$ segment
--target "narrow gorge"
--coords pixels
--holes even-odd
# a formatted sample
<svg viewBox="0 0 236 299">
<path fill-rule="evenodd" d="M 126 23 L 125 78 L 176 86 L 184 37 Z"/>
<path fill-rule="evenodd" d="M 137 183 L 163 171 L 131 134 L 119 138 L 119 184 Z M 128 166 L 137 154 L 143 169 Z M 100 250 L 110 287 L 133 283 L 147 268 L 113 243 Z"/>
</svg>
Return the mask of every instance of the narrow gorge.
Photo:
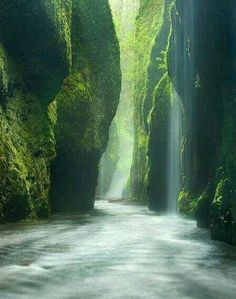
<svg viewBox="0 0 236 299">
<path fill-rule="evenodd" d="M 122 298 L 214 299 L 235 298 L 236 258 L 236 117 L 236 1 L 190 0 L 0 0 L 0 299 L 59 299 Z"/>
</svg>

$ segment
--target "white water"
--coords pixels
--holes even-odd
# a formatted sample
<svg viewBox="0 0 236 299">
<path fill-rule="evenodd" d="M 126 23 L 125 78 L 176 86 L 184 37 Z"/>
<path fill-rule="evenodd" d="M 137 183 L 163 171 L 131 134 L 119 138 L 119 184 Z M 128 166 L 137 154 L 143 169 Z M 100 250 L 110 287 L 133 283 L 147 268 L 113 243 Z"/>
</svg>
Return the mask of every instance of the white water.
<svg viewBox="0 0 236 299">
<path fill-rule="evenodd" d="M 150 212 L 145 207 L 110 204 L 104 201 L 98 201 L 96 209 L 93 213 L 58 216 L 45 222 L 11 225 L 4 225 L 0 227 L 0 299 L 7 299 L 175 299 L 235 299 L 236 289 L 236 248 L 210 240 L 208 231 L 196 228 L 195 222 L 176 216 L 158 216 Z"/>
<path fill-rule="evenodd" d="M 168 185 L 167 187 L 168 193 L 167 192 L 168 209 L 169 211 L 174 212 L 177 210 L 177 203 L 178 195 L 181 189 L 181 150 L 180 145 L 181 147 L 182 129 L 182 117 L 181 100 L 177 93 L 173 87 L 173 92 L 172 96 L 170 117 L 169 130 L 168 153 L 168 171 L 167 169 L 168 177 L 167 181 Z"/>
</svg>

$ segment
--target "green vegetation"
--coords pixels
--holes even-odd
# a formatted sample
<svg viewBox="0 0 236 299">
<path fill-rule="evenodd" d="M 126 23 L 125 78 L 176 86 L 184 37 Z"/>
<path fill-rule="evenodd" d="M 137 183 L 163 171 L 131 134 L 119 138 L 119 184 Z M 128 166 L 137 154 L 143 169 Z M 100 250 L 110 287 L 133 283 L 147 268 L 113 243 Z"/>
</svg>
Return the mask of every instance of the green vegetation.
<svg viewBox="0 0 236 299">
<path fill-rule="evenodd" d="M 132 162 L 133 146 L 133 108 L 134 102 L 133 87 L 135 56 L 135 48 L 133 47 L 135 40 L 135 33 L 136 29 L 135 24 L 135 20 L 138 13 L 139 5 L 139 0 L 126 0 L 125 2 L 118 0 L 109 0 L 110 4 L 120 47 L 121 59 L 122 83 L 119 105 L 111 127 L 108 147 L 100 163 L 100 173 L 98 189 L 104 191 L 100 194 L 106 195 L 109 190 L 109 187 L 113 188 L 114 187 L 111 183 L 113 177 L 117 176 L 125 178 L 119 188 L 122 195 L 127 196 L 129 192 L 129 185 L 127 184 L 129 177 Z M 114 152 L 114 146 L 118 146 L 117 147 Z"/>
<path fill-rule="evenodd" d="M 1 96 L 0 117 L 0 194 L 0 220 L 15 221 L 28 217 L 46 217 L 49 213 L 48 195 L 50 186 L 50 171 L 49 167 L 50 163 L 55 156 L 55 141 L 51 122 L 48 115 L 47 107 L 41 104 L 37 97 L 25 91 L 24 85 L 14 65 L 6 53 L 2 45 L 0 53 L 1 60 L 0 75 L 1 80 L 0 84 Z"/>
<path fill-rule="evenodd" d="M 235 244 L 235 173 L 235 154 L 233 149 L 235 145 L 235 104 L 233 104 L 235 97 L 235 66 L 233 62 L 235 54 L 230 50 L 234 43 L 235 36 L 228 21 L 231 17 L 234 2 L 218 2 L 213 5 L 207 2 L 196 6 L 190 1 L 176 1 L 176 8 L 173 17 L 173 30 L 170 48 L 169 63 L 169 72 L 171 79 L 182 99 L 184 112 L 184 140 L 182 152 L 182 172 L 183 190 L 179 197 L 179 210 L 186 215 L 192 215 L 196 218 L 198 226 L 209 227 L 213 238 Z M 217 41 L 220 35 L 225 41 L 223 48 Z M 198 31 L 194 29 L 191 25 L 198 21 Z M 222 24 L 220 27 L 215 24 Z"/>
<path fill-rule="evenodd" d="M 53 211 L 68 211 L 89 210 L 93 208 L 95 197 L 95 189 L 98 178 L 98 167 L 99 161 L 108 144 L 109 134 L 109 128 L 115 115 L 119 99 L 121 84 L 119 49 L 108 2 L 104 0 L 96 3 L 87 0 L 75 2 L 72 9 L 72 73 L 64 82 L 62 90 L 56 98 L 57 106 L 57 122 L 56 126 L 57 156 L 52 168 L 52 187 L 51 194 Z"/>
<path fill-rule="evenodd" d="M 17 221 L 28 218 L 48 217 L 51 212 L 67 212 L 93 209 L 100 161 L 108 164 L 101 192 L 106 194 L 115 170 L 128 177 L 132 160 L 131 174 L 124 194 L 139 203 L 147 203 L 150 209 L 157 211 L 167 211 L 169 204 L 170 186 L 174 186 L 177 180 L 170 175 L 170 170 L 177 169 L 175 175 L 178 179 L 178 209 L 183 215 L 196 219 L 198 226 L 210 228 L 212 238 L 236 244 L 236 156 L 235 152 L 236 142 L 235 74 L 236 70 L 236 35 L 233 29 L 233 0 L 217 2 L 185 0 L 144 0 L 138 1 L 98 0 L 47 0 L 31 1 L 3 0 L 0 4 L 0 222 Z M 134 137 L 134 150 L 131 160 L 131 152 Z M 179 126 L 180 134 L 172 129 Z M 177 102 L 179 110 L 174 111 Z M 172 161 L 174 151 L 176 161 Z M 179 135 L 173 137 L 173 132 Z"/>
<path fill-rule="evenodd" d="M 52 207 L 53 213 L 63 207 L 67 210 L 83 209 L 83 199 L 89 202 L 87 206 L 93 207 L 94 191 L 96 184 L 98 162 L 108 142 L 108 130 L 117 108 L 120 88 L 119 50 L 108 2 L 104 0 L 97 3 L 87 0 L 73 3 L 69 0 L 42 0 L 38 1 L 3 1 L 0 5 L 0 190 L 0 221 L 18 221 L 25 218 L 48 217 Z M 77 206 L 70 205 L 70 199 L 58 195 L 58 201 L 53 197 L 55 190 L 62 183 L 65 190 L 71 190 L 72 196 L 76 194 Z M 82 186 L 88 186 L 84 189 L 85 199 L 75 188 L 78 183 Z M 62 154 L 64 157 L 62 166 L 60 165 Z M 74 180 L 66 180 L 73 174 Z"/>
<path fill-rule="evenodd" d="M 149 208 L 156 210 L 166 210 L 167 200 L 166 201 L 167 193 L 167 176 L 168 142 L 168 138 L 171 103 L 171 98 L 172 92 L 171 87 L 171 83 L 167 74 L 165 74 L 157 86 L 155 90 L 154 101 L 152 109 L 150 114 L 149 131 L 149 142 L 148 147 L 149 167 L 147 183 L 147 193 L 149 201 Z"/>
<path fill-rule="evenodd" d="M 161 53 L 166 50 L 168 38 L 168 33 L 164 38 L 159 40 L 158 36 L 162 34 L 163 29 L 166 25 L 165 5 L 164 1 L 150 1 L 141 1 L 139 15 L 137 19 L 137 29 L 135 46 L 136 52 L 136 62 L 134 82 L 134 126 L 135 132 L 133 161 L 131 175 L 131 191 L 132 195 L 137 201 L 142 202 L 146 200 L 146 180 L 148 168 L 148 161 L 147 157 L 148 145 L 148 129 L 147 127 L 148 117 L 152 107 L 155 88 L 166 71 L 167 67 L 164 61 L 159 64 L 160 60 L 165 59 L 166 55 Z M 151 75 L 154 65 L 158 67 L 159 77 L 153 76 Z M 165 65 L 163 69 L 160 65 Z"/>
<path fill-rule="evenodd" d="M 162 156 L 152 154 L 157 144 L 158 134 L 165 134 L 162 121 L 158 126 L 159 120 L 159 116 L 162 120 L 162 112 L 166 111 L 165 127 L 168 123 L 168 108 L 170 97 L 167 85 L 171 84 L 167 82 L 168 78 L 167 71 L 167 55 L 169 39 L 171 28 L 170 14 L 172 1 L 141 1 L 141 5 L 139 15 L 137 19 L 136 48 L 136 64 L 134 86 L 134 95 L 135 99 L 134 106 L 134 119 L 135 137 L 133 162 L 131 176 L 131 183 L 132 195 L 137 201 L 142 202 L 148 199 L 150 208 L 153 204 L 151 202 L 153 198 L 157 196 L 157 180 L 158 167 L 156 159 L 162 159 Z M 159 125 L 158 132 L 154 131 Z M 165 150 L 162 145 L 162 151 Z M 162 178 L 165 179 L 163 174 Z"/>
</svg>

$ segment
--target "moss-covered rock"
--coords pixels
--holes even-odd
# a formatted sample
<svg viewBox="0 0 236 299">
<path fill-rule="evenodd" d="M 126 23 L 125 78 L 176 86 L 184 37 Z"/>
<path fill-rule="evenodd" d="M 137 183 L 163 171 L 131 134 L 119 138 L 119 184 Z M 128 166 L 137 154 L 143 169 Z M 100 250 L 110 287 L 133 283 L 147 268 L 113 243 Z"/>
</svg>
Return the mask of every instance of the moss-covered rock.
<svg viewBox="0 0 236 299">
<path fill-rule="evenodd" d="M 185 192 L 184 190 L 180 192 L 178 199 L 178 206 L 179 212 L 185 215 L 186 216 L 194 219 L 196 216 L 196 210 L 197 200 L 192 198 L 188 192 Z"/>
<path fill-rule="evenodd" d="M 119 97 L 120 85 L 119 50 L 108 1 L 73 1 L 69 0 L 11 1 L 5 0 L 0 2 L 0 221 L 16 221 L 29 217 L 47 217 L 50 212 L 49 191 L 51 187 L 50 169 L 52 160 L 56 157 L 55 140 L 55 132 L 57 140 L 57 157 L 52 172 L 53 182 L 52 195 L 61 194 L 57 198 L 53 197 L 51 202 L 53 210 L 74 210 L 74 203 L 77 199 L 84 208 L 92 208 L 97 177 L 98 162 L 108 142 L 108 129 L 115 114 Z M 62 91 L 56 96 L 60 89 L 64 80 Z"/>
<path fill-rule="evenodd" d="M 183 174 L 183 189 L 186 195 L 181 197 L 179 204 L 180 210 L 186 214 L 191 214 L 194 206 L 194 213 L 199 226 L 210 227 L 213 238 L 234 243 L 235 237 L 235 176 L 236 172 L 235 161 L 235 119 L 236 115 L 235 111 L 235 40 L 236 36 L 231 24 L 234 1 L 224 2 L 220 1 L 212 4 L 212 1 L 176 0 L 176 9 L 172 16 L 173 30 L 170 47 L 169 58 L 169 74 L 176 89 L 182 98 L 185 116 L 184 123 Z"/>
<path fill-rule="evenodd" d="M 15 64 L 21 75 L 26 85 L 30 92 L 36 94 L 42 101 L 49 101 L 53 98 L 60 88 L 63 80 L 69 73 L 71 62 L 71 44 L 70 40 L 71 34 L 71 12 L 72 0 L 41 0 L 37 1 L 19 0 L 3 0 L 0 4 L 0 38 L 8 52 L 14 60 Z"/>
<path fill-rule="evenodd" d="M 147 153 L 148 147 L 148 132 L 146 126 L 147 122 L 148 110 L 145 99 L 146 99 L 147 91 L 151 94 L 151 102 L 153 97 L 154 87 L 151 92 L 147 84 L 148 67 L 150 63 L 152 50 L 155 45 L 155 41 L 156 37 L 160 31 L 162 26 L 165 1 L 163 0 L 140 0 L 140 8 L 136 23 L 137 28 L 135 45 L 136 55 L 136 62 L 134 80 L 134 148 L 130 182 L 131 196 L 135 201 L 144 202 L 147 200 L 146 191 L 146 182 L 148 167 Z M 148 107 L 151 108 L 152 104 Z M 156 80 L 156 86 L 158 82 Z"/>
<path fill-rule="evenodd" d="M 147 192 L 149 203 L 149 207 L 154 210 L 162 211 L 167 209 L 167 176 L 168 154 L 169 121 L 170 119 L 171 104 L 172 96 L 171 83 L 166 72 L 158 85 L 155 91 L 155 95 L 154 102 L 150 117 L 150 121 L 149 130 L 150 130 L 149 139 L 148 153 L 149 159 L 149 166 L 147 186 Z"/>
<path fill-rule="evenodd" d="M 169 119 L 170 99 L 171 92 L 167 92 L 167 85 L 173 85 L 182 102 L 183 124 L 183 136 L 181 144 L 181 159 L 182 191 L 179 196 L 178 205 L 180 213 L 196 218 L 198 226 L 211 228 L 213 238 L 235 243 L 236 199 L 235 190 L 236 160 L 234 148 L 236 131 L 235 80 L 236 67 L 235 63 L 236 43 L 236 34 L 234 29 L 233 1 L 217 1 L 212 5 L 212 1 L 198 0 L 177 0 L 173 2 L 169 1 L 158 2 L 146 1 L 141 2 L 140 16 L 137 20 L 137 63 L 135 92 L 139 92 L 135 104 L 135 146 L 133 168 L 131 179 L 134 192 L 140 196 L 146 193 L 146 185 L 151 209 L 166 209 L 166 185 L 172 183 L 166 181 L 167 155 L 167 135 Z M 156 15 L 158 6 L 164 8 L 163 14 L 159 9 L 159 26 L 153 26 L 152 20 L 158 20 Z M 150 35 L 146 36 L 146 25 L 145 21 L 147 16 L 151 20 L 149 25 Z M 145 155 L 148 151 L 148 163 Z M 147 165 L 149 170 L 146 175 Z M 169 78 L 165 75 L 167 71 Z M 142 47 L 146 48 L 139 51 Z M 138 56 L 141 52 L 142 57 Z"/>
<path fill-rule="evenodd" d="M 63 80 L 70 68 L 70 5 L 69 1 L 23 1 L 1 1 L 0 8 L 0 130 L 0 215 L 1 221 L 17 221 L 29 217 L 47 217 L 50 212 L 49 196 L 50 182 L 50 163 L 55 157 L 55 141 L 53 129 L 53 109 L 46 106 L 59 90 Z"/>
<path fill-rule="evenodd" d="M 0 116 L 0 217 L 2 221 L 16 221 L 28 217 L 46 217 L 49 213 L 49 207 L 48 196 L 50 185 L 50 161 L 55 157 L 55 141 L 47 106 L 42 105 L 36 96 L 27 92 L 23 82 L 14 64 L 9 57 L 2 45 L 0 47 L 0 77 L 1 95 Z"/>
<path fill-rule="evenodd" d="M 52 176 L 53 180 L 51 196 L 52 196 L 52 206 L 54 211 L 74 211 L 92 209 L 94 204 L 95 192 L 98 176 L 98 167 L 99 161 L 107 146 L 109 135 L 109 129 L 111 122 L 115 115 L 119 99 L 121 84 L 119 49 L 118 42 L 116 37 L 110 8 L 107 0 L 103 0 L 95 3 L 90 0 L 74 2 L 72 12 L 72 73 L 64 82 L 61 93 L 56 97 L 57 107 L 57 124 L 56 128 L 57 150 L 57 157 L 52 169 Z"/>
<path fill-rule="evenodd" d="M 211 206 L 210 221 L 210 226 L 212 238 L 214 239 L 226 241 L 232 243 L 233 239 L 232 232 L 233 232 L 232 211 L 232 200 L 234 196 L 234 192 L 230 183 L 229 179 L 223 177 L 218 184 L 217 187 L 214 199 Z"/>
<path fill-rule="evenodd" d="M 169 41 L 171 30 L 171 10 L 174 2 L 170 0 L 164 1 L 141 1 L 140 11 L 137 20 L 136 51 L 137 61 L 135 77 L 135 86 L 134 90 L 135 98 L 135 117 L 134 115 L 135 140 L 133 162 L 130 182 L 132 191 L 132 197 L 139 201 L 148 201 L 150 209 L 159 210 L 165 210 L 167 203 L 167 171 L 169 120 L 172 96 L 171 83 L 168 76 L 168 65 L 167 56 L 169 45 Z"/>
</svg>

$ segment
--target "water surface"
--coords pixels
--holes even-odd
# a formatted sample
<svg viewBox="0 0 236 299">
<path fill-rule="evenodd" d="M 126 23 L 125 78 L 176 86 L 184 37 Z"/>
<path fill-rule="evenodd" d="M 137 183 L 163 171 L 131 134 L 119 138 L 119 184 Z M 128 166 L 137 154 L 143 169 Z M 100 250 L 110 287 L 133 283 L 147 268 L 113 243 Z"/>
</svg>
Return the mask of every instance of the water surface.
<svg viewBox="0 0 236 299">
<path fill-rule="evenodd" d="M 5 225 L 0 227 L 0 299 L 30 299 L 34 298 L 47 299 L 87 298 L 106 299 L 118 298 L 179 299 L 235 299 L 236 289 L 236 248 L 210 240 L 208 231 L 196 228 L 195 222 L 175 216 L 159 216 L 150 212 L 144 207 L 108 203 L 104 201 L 99 201 L 95 212 L 90 214 L 57 216 L 49 221 L 44 222 L 14 225 Z"/>
</svg>

